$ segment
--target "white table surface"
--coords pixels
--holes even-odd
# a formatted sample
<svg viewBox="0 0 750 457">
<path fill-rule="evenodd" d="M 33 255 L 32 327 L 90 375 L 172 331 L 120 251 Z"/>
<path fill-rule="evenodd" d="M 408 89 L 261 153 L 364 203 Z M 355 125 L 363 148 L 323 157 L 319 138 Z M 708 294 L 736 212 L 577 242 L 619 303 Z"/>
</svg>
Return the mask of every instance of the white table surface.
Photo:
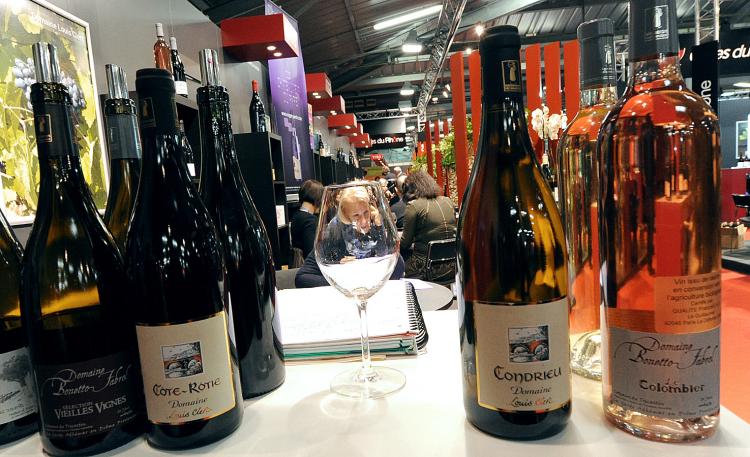
<svg viewBox="0 0 750 457">
<path fill-rule="evenodd" d="M 407 375 L 407 385 L 403 390 L 384 399 L 359 402 L 329 393 L 329 382 L 334 375 L 354 364 L 330 363 L 288 366 L 286 381 L 279 389 L 259 399 L 247 401 L 242 425 L 234 434 L 219 442 L 200 448 L 170 454 L 207 454 L 221 456 L 386 456 L 402 457 L 425 456 L 485 456 L 524 455 L 555 456 L 638 457 L 675 455 L 682 457 L 713 455 L 719 457 L 750 456 L 750 426 L 724 407 L 720 427 L 714 437 L 693 444 L 662 444 L 636 438 L 611 426 L 603 417 L 599 383 L 574 376 L 574 401 L 571 421 L 563 432 L 553 437 L 533 442 L 517 442 L 498 439 L 480 432 L 467 422 L 463 409 L 456 310 L 424 313 L 430 336 L 426 353 L 414 358 L 392 359 L 376 363 L 398 368 Z M 9 456 L 42 454 L 37 434 L 15 443 L 0 447 L 0 454 Z M 106 455 L 167 455 L 152 448 L 141 438 L 111 452 Z"/>
</svg>

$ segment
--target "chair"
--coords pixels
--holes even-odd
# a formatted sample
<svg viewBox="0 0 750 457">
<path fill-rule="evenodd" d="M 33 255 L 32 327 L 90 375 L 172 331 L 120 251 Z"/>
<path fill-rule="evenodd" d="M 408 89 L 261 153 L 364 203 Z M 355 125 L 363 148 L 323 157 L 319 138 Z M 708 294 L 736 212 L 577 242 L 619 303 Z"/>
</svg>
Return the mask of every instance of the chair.
<svg viewBox="0 0 750 457">
<path fill-rule="evenodd" d="M 278 290 L 292 289 L 296 289 L 295 282 L 295 278 L 299 268 L 292 268 L 294 269 L 278 270 L 276 272 L 276 285 Z"/>
<path fill-rule="evenodd" d="M 303 251 L 300 249 L 292 246 L 291 251 L 291 257 L 290 261 L 289 268 L 298 268 L 302 266 L 304 262 L 304 258 Z"/>
<path fill-rule="evenodd" d="M 451 239 L 437 240 L 428 242 L 427 247 L 425 268 L 422 276 L 424 280 L 434 282 L 443 285 L 449 285 L 453 283 L 455 279 L 456 247 L 456 238 Z"/>
<path fill-rule="evenodd" d="M 737 212 L 740 207 L 746 210 L 746 215 L 739 220 L 746 226 L 750 226 L 750 195 L 746 194 L 732 194 L 733 201 L 735 206 L 735 220 L 737 217 Z"/>
</svg>

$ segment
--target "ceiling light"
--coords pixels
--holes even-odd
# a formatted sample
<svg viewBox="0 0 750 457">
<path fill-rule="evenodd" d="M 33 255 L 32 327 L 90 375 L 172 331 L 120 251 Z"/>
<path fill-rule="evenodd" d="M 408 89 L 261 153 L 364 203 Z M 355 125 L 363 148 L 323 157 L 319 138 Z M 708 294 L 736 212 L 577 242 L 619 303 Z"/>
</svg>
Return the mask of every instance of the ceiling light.
<svg viewBox="0 0 750 457">
<path fill-rule="evenodd" d="M 336 111 L 335 110 L 331 110 L 330 113 L 332 115 L 336 115 Z"/>
<path fill-rule="evenodd" d="M 392 27 L 409 22 L 438 13 L 442 10 L 442 5 L 433 5 L 428 7 L 419 9 L 409 13 L 397 15 L 390 19 L 384 20 L 379 22 L 374 25 L 374 30 L 381 30 Z"/>
<path fill-rule="evenodd" d="M 277 47 L 273 45 L 269 45 L 268 47 L 267 45 L 267 50 L 270 51 L 274 51 L 278 48 Z"/>
<path fill-rule="evenodd" d="M 451 91 L 451 88 L 449 83 L 446 83 L 445 85 L 445 89 L 448 89 L 446 90 Z"/>
<path fill-rule="evenodd" d="M 453 121 L 452 117 L 450 117 L 446 120 L 448 120 L 448 122 L 452 122 Z"/>
<path fill-rule="evenodd" d="M 318 92 L 313 92 L 312 95 L 314 96 L 318 96 L 319 95 Z"/>
<path fill-rule="evenodd" d="M 477 36 L 481 36 L 484 32 L 485 30 L 485 26 L 484 28 L 483 24 L 480 23 L 476 25 L 474 29 Z"/>
<path fill-rule="evenodd" d="M 436 96 L 434 96 L 433 98 L 432 96 L 432 101 L 435 103 L 440 99 Z"/>
<path fill-rule="evenodd" d="M 474 50 L 470 47 L 468 47 L 465 49 L 465 53 L 468 55 L 470 55 L 473 51 Z"/>
<path fill-rule="evenodd" d="M 399 102 L 399 111 L 404 113 L 409 112 L 412 110 L 412 106 L 410 101 L 403 101 Z"/>
<path fill-rule="evenodd" d="M 734 83 L 735 88 L 736 87 L 743 88 L 750 88 L 750 82 L 746 81 L 742 81 L 744 82 L 740 82 Z"/>
<path fill-rule="evenodd" d="M 736 93 L 735 91 L 723 91 L 721 94 L 721 96 L 726 97 L 731 97 L 737 94 Z"/>
<path fill-rule="evenodd" d="M 273 53 L 273 56 L 277 57 L 281 57 L 283 54 L 284 53 L 278 51 Z"/>
<path fill-rule="evenodd" d="M 411 125 L 406 128 L 408 129 L 406 130 L 411 131 L 415 129 L 415 126 L 413 125 Z"/>
<path fill-rule="evenodd" d="M 407 37 L 402 46 L 402 51 L 405 53 L 420 53 L 423 47 L 421 43 L 417 34 L 416 29 L 412 29 L 409 33 Z"/>
<path fill-rule="evenodd" d="M 409 96 L 413 95 L 415 91 L 414 86 L 412 86 L 410 82 L 406 81 L 400 90 L 400 95 L 405 96 Z"/>
<path fill-rule="evenodd" d="M 445 98 L 449 98 L 449 94 L 448 94 L 447 90 L 443 90 L 443 95 Z"/>
</svg>

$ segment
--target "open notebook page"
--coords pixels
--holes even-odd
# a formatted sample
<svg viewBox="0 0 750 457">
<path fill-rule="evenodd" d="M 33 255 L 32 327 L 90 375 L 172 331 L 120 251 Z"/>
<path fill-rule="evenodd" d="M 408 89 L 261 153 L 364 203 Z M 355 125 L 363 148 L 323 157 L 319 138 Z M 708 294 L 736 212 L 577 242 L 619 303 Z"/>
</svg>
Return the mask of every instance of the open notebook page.
<svg viewBox="0 0 750 457">
<path fill-rule="evenodd" d="M 284 346 L 350 340 L 359 341 L 360 333 L 358 312 L 354 299 L 345 297 L 331 286 L 314 288 L 281 290 L 277 292 L 277 307 L 281 330 L 281 341 Z M 402 281 L 388 281 L 379 292 L 370 299 L 367 307 L 369 335 L 373 337 L 414 333 L 410 328 L 408 306 L 406 296 L 406 284 Z"/>
</svg>

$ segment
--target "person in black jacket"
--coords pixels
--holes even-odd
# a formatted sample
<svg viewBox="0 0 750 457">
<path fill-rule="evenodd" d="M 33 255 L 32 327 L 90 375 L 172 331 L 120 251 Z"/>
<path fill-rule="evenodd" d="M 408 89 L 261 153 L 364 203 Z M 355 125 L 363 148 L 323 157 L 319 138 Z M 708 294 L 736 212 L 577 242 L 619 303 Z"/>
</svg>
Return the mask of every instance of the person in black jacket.
<svg viewBox="0 0 750 457">
<path fill-rule="evenodd" d="M 307 180 L 301 186 L 299 192 L 300 209 L 294 215 L 291 220 L 291 230 L 292 246 L 301 250 L 305 259 L 313 250 L 314 242 L 318 219 L 317 214 L 320 208 L 323 191 L 323 185 L 319 182 L 315 180 Z"/>
<path fill-rule="evenodd" d="M 395 201 L 392 201 L 390 205 L 390 209 L 396 217 L 396 228 L 402 231 L 404 223 L 404 218 L 406 210 L 406 204 L 403 198 L 403 186 L 407 176 L 402 173 L 395 181 L 394 190 L 396 197 Z"/>
</svg>

